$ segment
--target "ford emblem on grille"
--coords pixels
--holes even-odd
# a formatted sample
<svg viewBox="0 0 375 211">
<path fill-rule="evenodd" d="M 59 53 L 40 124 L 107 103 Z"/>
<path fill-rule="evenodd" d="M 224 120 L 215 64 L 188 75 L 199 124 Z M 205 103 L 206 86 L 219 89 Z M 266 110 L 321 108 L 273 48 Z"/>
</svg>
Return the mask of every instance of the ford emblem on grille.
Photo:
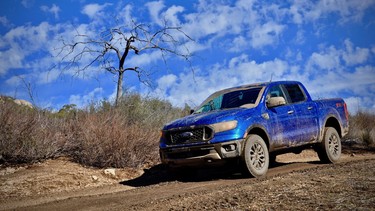
<svg viewBox="0 0 375 211">
<path fill-rule="evenodd" d="M 192 137 L 193 137 L 194 134 L 191 132 L 183 132 L 182 134 L 181 132 L 181 137 L 184 139 L 188 139 Z"/>
</svg>

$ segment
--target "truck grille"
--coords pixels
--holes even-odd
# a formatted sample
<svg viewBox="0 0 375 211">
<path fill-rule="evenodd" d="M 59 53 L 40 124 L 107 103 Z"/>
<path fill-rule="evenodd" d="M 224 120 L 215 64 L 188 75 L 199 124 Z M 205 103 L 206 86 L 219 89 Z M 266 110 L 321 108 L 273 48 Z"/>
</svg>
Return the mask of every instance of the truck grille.
<svg viewBox="0 0 375 211">
<path fill-rule="evenodd" d="M 168 134 L 168 144 L 172 145 L 181 144 L 195 143 L 200 142 L 204 142 L 210 139 L 211 139 L 213 132 L 211 128 L 207 127 L 202 127 L 198 128 L 181 130 L 171 131 Z"/>
</svg>

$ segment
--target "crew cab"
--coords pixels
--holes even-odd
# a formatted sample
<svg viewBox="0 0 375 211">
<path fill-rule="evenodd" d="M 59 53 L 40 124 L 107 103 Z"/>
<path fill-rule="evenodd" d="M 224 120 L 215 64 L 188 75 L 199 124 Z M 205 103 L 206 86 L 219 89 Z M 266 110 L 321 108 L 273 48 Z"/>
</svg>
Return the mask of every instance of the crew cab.
<svg viewBox="0 0 375 211">
<path fill-rule="evenodd" d="M 159 147 L 160 151 L 160 156 L 162 163 L 172 167 L 199 166 L 206 163 L 224 162 L 235 159 L 239 161 L 249 175 L 255 177 L 261 177 L 267 173 L 270 162 L 274 162 L 278 154 L 289 152 L 298 153 L 307 148 L 314 148 L 323 163 L 334 163 L 339 160 L 341 153 L 341 138 L 347 134 L 349 129 L 348 114 L 346 104 L 343 99 L 338 98 L 334 99 L 312 100 L 308 92 L 301 82 L 293 81 L 279 81 L 274 82 L 251 84 L 227 89 L 216 92 L 211 95 L 199 106 L 190 115 L 167 124 L 162 129 Z"/>
</svg>

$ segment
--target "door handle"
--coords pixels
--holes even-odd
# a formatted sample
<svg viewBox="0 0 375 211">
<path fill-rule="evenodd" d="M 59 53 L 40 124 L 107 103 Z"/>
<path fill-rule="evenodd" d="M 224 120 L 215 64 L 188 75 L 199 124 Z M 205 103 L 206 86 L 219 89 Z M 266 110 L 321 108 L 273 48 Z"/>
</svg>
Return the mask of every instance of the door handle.
<svg viewBox="0 0 375 211">
<path fill-rule="evenodd" d="M 311 110 L 314 108 L 311 106 L 310 106 L 306 109 Z"/>
<path fill-rule="evenodd" d="M 292 110 L 288 111 L 288 114 L 293 114 L 294 112 L 295 111 Z"/>
</svg>

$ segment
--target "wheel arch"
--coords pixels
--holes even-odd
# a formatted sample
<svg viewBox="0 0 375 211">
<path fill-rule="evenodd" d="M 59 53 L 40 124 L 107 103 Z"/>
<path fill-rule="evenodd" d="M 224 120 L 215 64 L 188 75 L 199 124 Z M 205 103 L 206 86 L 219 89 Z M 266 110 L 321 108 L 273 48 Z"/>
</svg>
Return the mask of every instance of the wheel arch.
<svg viewBox="0 0 375 211">
<path fill-rule="evenodd" d="M 253 125 L 255 126 L 250 127 L 245 134 L 244 138 L 246 139 L 248 135 L 252 134 L 259 135 L 265 142 L 267 146 L 269 152 L 270 150 L 270 146 L 271 148 L 269 136 L 264 127 L 260 125 Z"/>
<path fill-rule="evenodd" d="M 337 118 L 333 116 L 329 116 L 325 122 L 324 127 L 331 127 L 335 128 L 340 137 L 341 138 L 342 138 L 342 134 L 341 125 Z M 324 133 L 324 129 L 323 127 L 323 131 Z"/>
</svg>

